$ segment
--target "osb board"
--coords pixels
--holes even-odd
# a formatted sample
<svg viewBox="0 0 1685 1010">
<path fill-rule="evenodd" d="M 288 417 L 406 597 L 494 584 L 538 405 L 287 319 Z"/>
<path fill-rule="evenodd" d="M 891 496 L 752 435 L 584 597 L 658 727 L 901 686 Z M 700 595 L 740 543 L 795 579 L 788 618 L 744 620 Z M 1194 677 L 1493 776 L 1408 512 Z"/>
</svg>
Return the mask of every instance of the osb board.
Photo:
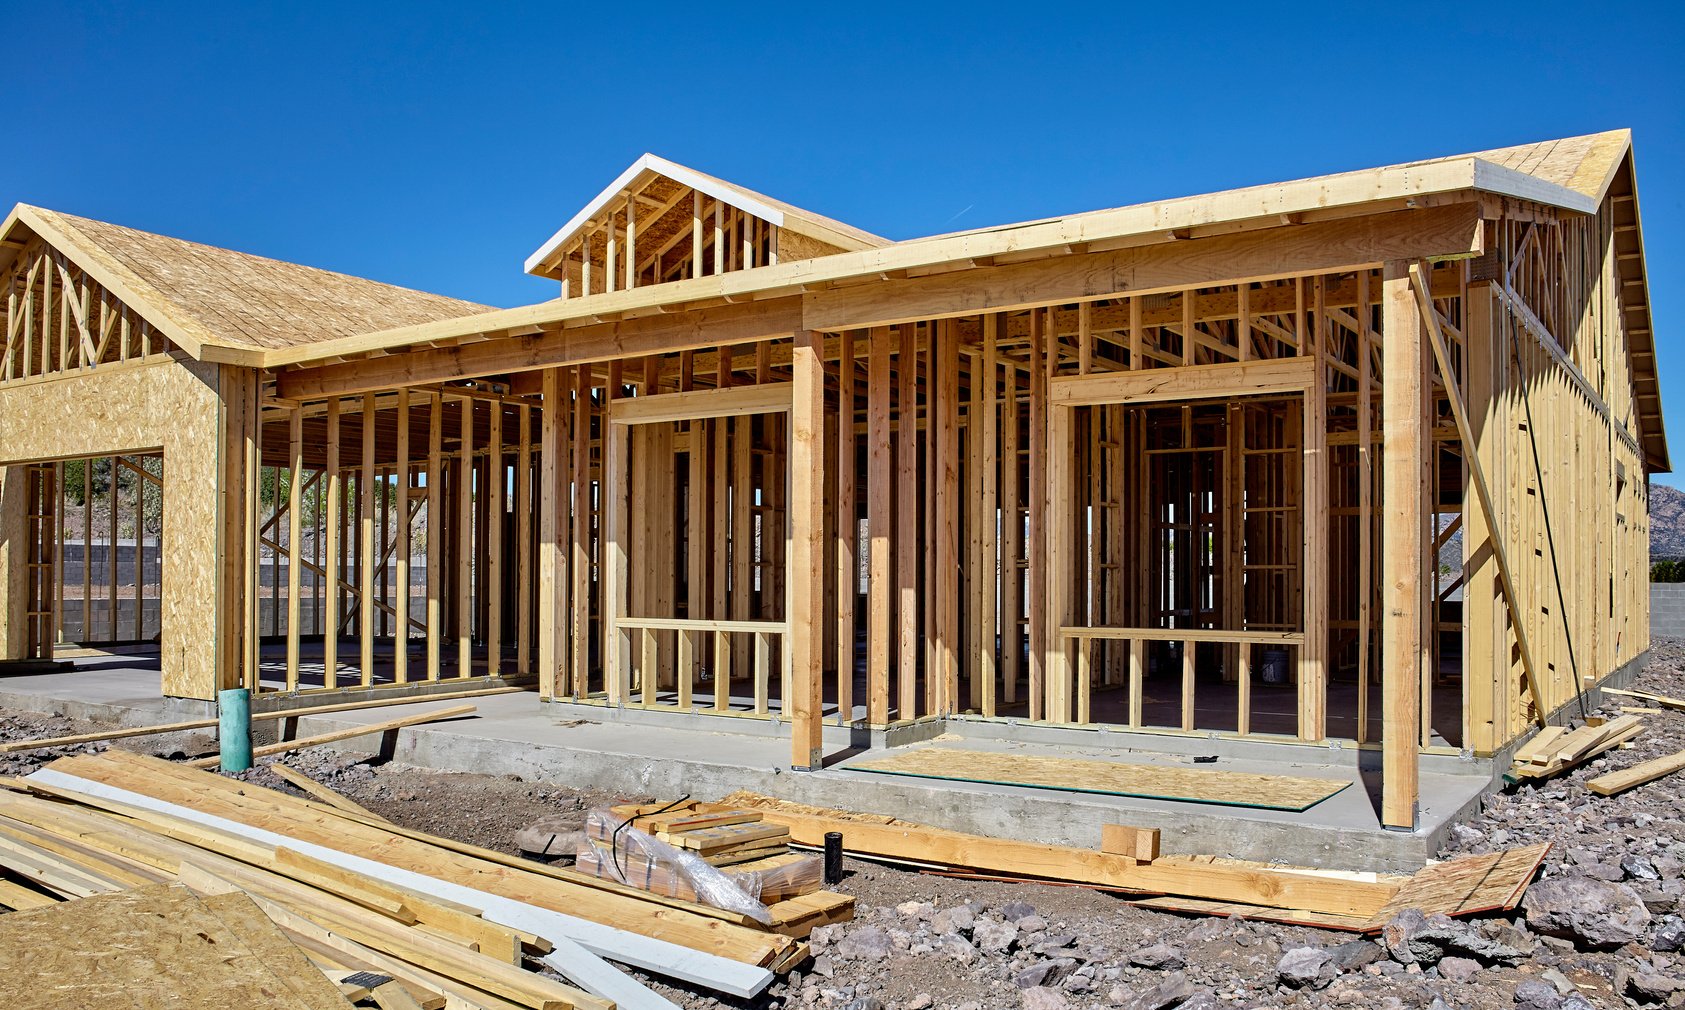
<svg viewBox="0 0 1685 1010">
<path fill-rule="evenodd" d="M 1417 872 L 1374 917 L 1377 927 L 1405 908 L 1414 907 L 1426 913 L 1442 912 L 1448 915 L 1467 915 L 1513 908 L 1550 850 L 1550 842 L 1496 853 L 1463 857 L 1429 866 Z"/>
<path fill-rule="evenodd" d="M 0 465 L 57 458 L 162 451 L 164 456 L 162 562 L 162 694 L 208 700 L 215 698 L 215 644 L 220 634 L 215 612 L 218 547 L 220 378 L 218 365 L 168 358 L 135 365 L 108 366 L 53 381 L 7 387 L 0 399 Z"/>
<path fill-rule="evenodd" d="M 1025 787 L 1293 811 L 1303 811 L 1348 787 L 1350 782 L 1105 761 L 928 747 L 846 766 L 850 769 L 875 773 Z"/>
<path fill-rule="evenodd" d="M 63 232 L 76 246 L 63 251 L 75 258 L 91 258 L 104 269 L 120 271 L 126 286 L 151 305 L 132 308 L 154 308 L 167 318 L 151 320 L 158 325 L 180 321 L 215 343 L 233 347 L 278 348 L 491 311 L 487 306 L 323 270 L 209 246 L 37 208 L 30 209 L 49 227 Z"/>
<path fill-rule="evenodd" d="M 351 1006 L 336 990 L 303 998 L 221 919 L 181 885 L 158 885 L 71 901 L 50 907 L 0 916 L 0 1005 L 47 1010 L 84 1010 L 89 1007 L 133 1007 L 139 1010 L 223 1010 L 229 1007 L 262 1007 L 277 1010 L 334 1010 Z"/>
</svg>

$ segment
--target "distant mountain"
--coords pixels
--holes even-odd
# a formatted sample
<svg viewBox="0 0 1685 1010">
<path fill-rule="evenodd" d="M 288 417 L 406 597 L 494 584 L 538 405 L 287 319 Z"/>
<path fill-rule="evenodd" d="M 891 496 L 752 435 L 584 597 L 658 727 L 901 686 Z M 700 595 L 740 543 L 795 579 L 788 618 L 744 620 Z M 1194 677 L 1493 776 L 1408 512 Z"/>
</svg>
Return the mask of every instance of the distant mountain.
<svg viewBox="0 0 1685 1010">
<path fill-rule="evenodd" d="M 1685 491 L 1666 485 L 1651 483 L 1649 489 L 1650 556 L 1652 560 L 1673 559 L 1685 559 Z"/>
</svg>

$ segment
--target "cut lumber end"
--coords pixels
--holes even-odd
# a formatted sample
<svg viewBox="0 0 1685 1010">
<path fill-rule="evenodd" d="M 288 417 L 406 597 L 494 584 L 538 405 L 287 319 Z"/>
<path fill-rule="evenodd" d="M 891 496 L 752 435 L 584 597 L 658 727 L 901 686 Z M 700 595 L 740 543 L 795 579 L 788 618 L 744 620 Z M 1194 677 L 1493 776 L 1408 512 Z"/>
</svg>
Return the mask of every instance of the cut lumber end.
<svg viewBox="0 0 1685 1010">
<path fill-rule="evenodd" d="M 1107 824 L 1102 826 L 1101 852 L 1133 858 L 1139 862 L 1151 862 L 1160 856 L 1160 828 L 1141 828 L 1116 824 Z"/>
</svg>

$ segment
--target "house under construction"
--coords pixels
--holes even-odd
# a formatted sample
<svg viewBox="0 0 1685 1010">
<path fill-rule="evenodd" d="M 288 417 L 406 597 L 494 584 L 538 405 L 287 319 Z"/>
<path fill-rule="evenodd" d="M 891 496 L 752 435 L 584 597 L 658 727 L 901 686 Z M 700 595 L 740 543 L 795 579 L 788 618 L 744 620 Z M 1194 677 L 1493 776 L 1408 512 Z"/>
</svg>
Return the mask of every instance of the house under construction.
<svg viewBox="0 0 1685 1010">
<path fill-rule="evenodd" d="M 525 267 L 558 283 L 558 299 L 504 311 L 19 205 L 0 231 L 6 314 L 0 404 L 0 657 L 41 662 L 69 643 L 156 650 L 164 695 L 212 700 L 220 688 L 303 694 L 492 678 L 533 680 L 545 700 L 768 720 L 787 727 L 796 768 L 819 766 L 822 728 L 967 718 L 1295 741 L 1345 740 L 1381 750 L 1384 824 L 1413 825 L 1421 752 L 1495 753 L 1648 650 L 1646 475 L 1667 469 L 1630 135 L 1621 131 L 914 240 L 890 241 L 654 156 L 641 157 L 541 246 Z"/>
</svg>

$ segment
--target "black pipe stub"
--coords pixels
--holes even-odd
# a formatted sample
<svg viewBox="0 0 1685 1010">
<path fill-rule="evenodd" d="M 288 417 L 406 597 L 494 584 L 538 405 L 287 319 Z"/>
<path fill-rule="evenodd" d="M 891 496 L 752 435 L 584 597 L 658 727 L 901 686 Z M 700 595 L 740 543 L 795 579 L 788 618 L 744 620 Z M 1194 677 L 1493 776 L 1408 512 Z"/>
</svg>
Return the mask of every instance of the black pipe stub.
<svg viewBox="0 0 1685 1010">
<path fill-rule="evenodd" d="M 843 850 L 842 843 L 843 837 L 841 833 L 833 831 L 824 834 L 824 881 L 828 886 L 839 884 L 843 879 L 842 858 Z"/>
</svg>

